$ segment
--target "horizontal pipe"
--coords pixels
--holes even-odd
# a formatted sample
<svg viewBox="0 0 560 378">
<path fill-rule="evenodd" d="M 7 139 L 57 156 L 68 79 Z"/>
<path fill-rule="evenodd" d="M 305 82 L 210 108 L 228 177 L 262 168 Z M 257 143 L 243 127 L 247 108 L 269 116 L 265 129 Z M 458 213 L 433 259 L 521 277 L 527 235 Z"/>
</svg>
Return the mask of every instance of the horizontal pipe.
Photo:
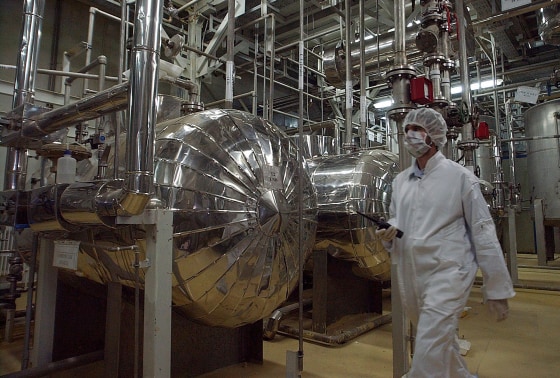
<svg viewBox="0 0 560 378">
<path fill-rule="evenodd" d="M 500 21 L 515 17 L 521 15 L 554 5 L 555 4 L 559 4 L 560 0 L 547 0 L 545 1 L 532 3 L 532 4 L 504 12 L 479 20 L 472 22 L 473 27 L 476 27 L 491 23 Z"/>
<path fill-rule="evenodd" d="M 102 55 L 100 55 L 94 60 L 85 66 L 81 68 L 76 72 L 81 73 L 86 73 L 93 69 L 94 68 L 100 65 L 105 65 L 107 64 L 107 60 L 106 56 Z M 66 84 L 70 84 L 77 78 L 73 77 L 68 77 L 66 80 Z"/>
<path fill-rule="evenodd" d="M 128 83 L 123 83 L 100 92 L 92 96 L 39 115 L 29 121 L 24 123 L 22 133 L 24 137 L 35 139 L 39 139 L 49 134 L 74 124 L 100 117 L 100 116 L 125 109 L 128 103 Z"/>
<path fill-rule="evenodd" d="M 362 324 L 351 329 L 343 331 L 335 335 L 329 335 L 307 330 L 303 330 L 303 338 L 309 341 L 315 342 L 332 346 L 335 345 L 341 345 L 368 331 L 389 323 L 392 321 L 392 313 L 376 316 L 373 320 L 366 321 Z M 278 333 L 293 337 L 299 335 L 299 329 L 285 325 L 280 325 Z"/>
<path fill-rule="evenodd" d="M 16 378 L 43 377 L 53 373 L 70 369 L 103 360 L 104 355 L 104 351 L 101 350 L 90 353 L 50 363 L 43 367 L 36 367 L 0 376 L 0 378 Z"/>
</svg>

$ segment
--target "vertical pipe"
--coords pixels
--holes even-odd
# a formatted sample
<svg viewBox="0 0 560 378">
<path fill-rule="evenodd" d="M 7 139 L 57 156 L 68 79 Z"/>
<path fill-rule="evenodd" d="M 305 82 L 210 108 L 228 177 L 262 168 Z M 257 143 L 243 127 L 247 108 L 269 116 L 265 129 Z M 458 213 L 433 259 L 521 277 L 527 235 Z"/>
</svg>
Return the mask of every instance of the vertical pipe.
<svg viewBox="0 0 560 378">
<path fill-rule="evenodd" d="M 298 179 L 298 195 L 300 199 L 298 206 L 298 214 L 299 228 L 298 236 L 299 282 L 298 287 L 299 309 L 298 318 L 299 322 L 298 345 L 298 367 L 301 377 L 301 372 L 303 372 L 303 357 L 304 353 L 303 346 L 303 312 L 304 308 L 303 301 L 304 285 L 303 281 L 304 257 L 303 245 L 304 247 L 303 206 L 302 200 L 303 196 L 303 180 Z M 305 38 L 304 27 L 304 0 L 299 1 L 300 12 L 299 14 L 300 18 L 299 22 L 300 36 L 298 54 L 298 90 L 299 98 L 298 141 L 298 169 L 302 171 L 304 166 L 303 147 L 303 123 L 304 101 L 304 42 Z"/>
<path fill-rule="evenodd" d="M 25 0 L 23 6 L 23 18 L 20 36 L 20 43 L 19 54 L 17 58 L 17 67 L 14 85 L 14 90 L 12 108 L 14 109 L 26 103 L 33 103 L 34 99 L 35 79 L 36 75 L 45 0 Z M 23 149 L 10 147 L 7 152 L 4 186 L 6 190 L 24 189 L 25 185 L 25 177 L 27 165 L 27 152 Z"/>
<path fill-rule="evenodd" d="M 345 86 L 346 90 L 345 92 L 346 96 L 345 107 L 345 129 L 346 133 L 345 144 L 347 149 L 351 150 L 353 145 L 352 132 L 352 121 L 353 99 L 352 70 L 351 63 L 351 0 L 345 0 L 345 54 L 346 58 L 345 73 Z"/>
<path fill-rule="evenodd" d="M 34 100 L 34 93 L 35 81 L 42 25 L 45 0 L 25 0 L 23 8 L 23 22 L 20 37 L 20 45 L 19 54 L 17 60 L 17 67 L 14 85 L 14 93 L 12 107 L 13 109 L 25 103 L 32 103 Z"/>
<path fill-rule="evenodd" d="M 411 109 L 410 92 L 410 76 L 396 75 L 400 67 L 406 67 L 407 64 L 405 35 L 406 31 L 405 26 L 406 19 L 405 10 L 405 4 L 404 0 L 394 0 L 394 7 L 395 29 L 395 48 L 394 69 L 397 70 L 390 78 L 393 84 L 393 88 L 394 106 L 405 108 L 403 112 L 407 112 L 406 108 Z M 391 291 L 392 315 L 393 355 L 393 377 L 401 377 L 408 371 L 409 361 L 406 339 L 408 322 L 404 312 L 398 288 L 398 281 L 396 263 L 393 262 L 391 268 L 391 285 L 395 289 Z M 400 169 L 403 170 L 408 166 L 410 159 L 405 151 L 403 133 L 403 126 L 404 116 L 397 114 L 392 117 L 395 121 L 399 148 L 399 159 Z M 408 74 L 413 76 L 413 71 Z"/>
<path fill-rule="evenodd" d="M 406 52 L 405 50 L 406 26 L 405 24 L 406 20 L 405 7 L 404 0 L 396 0 L 394 3 L 394 9 L 395 13 L 394 17 L 395 21 L 395 38 L 394 45 L 395 51 L 394 66 L 404 65 L 407 64 Z"/>
<path fill-rule="evenodd" d="M 28 281 L 28 288 L 25 323 L 24 344 L 21 366 L 22 371 L 28 368 L 30 356 L 31 334 L 31 324 L 33 317 L 33 307 L 34 287 L 36 268 L 37 253 L 39 246 L 39 238 L 38 233 L 33 233 L 32 247 L 31 252 Z"/>
<path fill-rule="evenodd" d="M 460 75 L 464 90 L 461 93 L 463 102 L 467 105 L 470 114 L 472 107 L 472 98 L 470 89 L 469 66 L 467 53 L 466 38 L 465 34 L 466 30 L 465 26 L 466 22 L 464 11 L 464 5 L 463 0 L 456 0 L 457 23 L 459 42 L 459 59 Z M 472 140 L 472 136 L 468 139 L 468 140 Z"/>
<path fill-rule="evenodd" d="M 228 0 L 228 11 L 227 15 L 228 19 L 227 30 L 227 50 L 226 73 L 226 85 L 225 102 L 224 107 L 227 109 L 233 109 L 233 97 L 234 75 L 234 49 L 235 27 L 235 0 Z"/>
<path fill-rule="evenodd" d="M 456 0 L 457 23 L 459 42 L 459 64 L 461 81 L 463 85 L 462 98 L 463 103 L 466 105 L 469 118 L 467 122 L 463 125 L 461 133 L 462 135 L 462 142 L 470 142 L 474 140 L 473 126 L 471 118 L 472 110 L 472 98 L 470 86 L 469 66 L 466 41 L 466 20 L 464 10 L 465 9 L 463 0 Z M 469 169 L 474 170 L 474 149 L 471 145 L 464 148 L 464 154 L 465 166 Z"/>
<path fill-rule="evenodd" d="M 255 54 L 253 62 L 253 70 L 254 74 L 253 81 L 253 103 L 252 101 L 253 106 L 252 113 L 257 116 L 258 112 L 257 110 L 258 102 L 258 66 L 257 62 L 259 41 L 258 36 L 259 23 L 255 23 L 255 37 L 254 48 Z"/>
<path fill-rule="evenodd" d="M 92 51 L 93 37 L 95 17 L 96 8 L 90 7 L 89 11 L 90 13 L 89 17 L 88 32 L 87 38 L 86 57 L 84 66 L 88 66 L 90 64 Z M 89 81 L 88 79 L 84 79 L 83 84 L 83 95 L 86 95 L 88 87 Z"/>
<path fill-rule="evenodd" d="M 506 124 L 509 142 L 509 151 L 510 163 L 509 161 L 510 181 L 509 187 L 510 189 L 510 207 L 516 206 L 518 205 L 517 200 L 516 175 L 515 148 L 513 126 L 512 103 L 511 99 L 508 99 L 505 106 L 505 124 Z"/>
<path fill-rule="evenodd" d="M 364 0 L 359 0 L 359 21 L 360 25 L 359 28 L 360 50 L 360 125 L 360 144 L 361 148 L 367 148 L 367 111 L 366 92 L 367 80 L 365 66 L 365 38 L 364 34 L 365 24 L 364 26 L 365 18 Z"/>
<path fill-rule="evenodd" d="M 269 114 L 268 118 L 270 122 L 274 122 L 273 115 L 274 105 L 273 107 L 274 95 L 274 79 L 275 75 L 274 71 L 275 65 L 275 17 L 273 13 L 270 15 L 271 21 L 270 40 L 270 61 L 269 84 L 270 85 L 269 92 Z"/>
<path fill-rule="evenodd" d="M 162 16 L 163 12 L 162 0 L 139 0 L 136 4 L 136 9 L 134 27 L 134 42 L 131 55 L 132 63 L 130 75 L 129 104 L 128 110 L 129 114 L 126 159 L 126 172 L 124 186 L 125 194 L 132 194 L 131 199 L 140 194 L 140 203 L 127 203 L 127 205 L 136 206 L 135 212 L 141 213 L 154 189 L 153 181 L 154 161 L 154 145 L 156 114 L 156 100 L 158 85 L 158 71 Z"/>
<path fill-rule="evenodd" d="M 128 27 L 128 9 L 127 0 L 121 0 L 121 13 L 120 36 L 119 59 L 119 63 L 117 79 L 119 85 L 121 84 L 123 79 L 123 74 L 125 67 L 126 44 Z M 120 145 L 121 122 L 125 122 L 126 112 L 123 111 L 119 113 L 116 120 L 115 129 L 114 153 L 113 164 L 114 169 L 113 172 L 113 178 L 118 180 Z"/>
</svg>

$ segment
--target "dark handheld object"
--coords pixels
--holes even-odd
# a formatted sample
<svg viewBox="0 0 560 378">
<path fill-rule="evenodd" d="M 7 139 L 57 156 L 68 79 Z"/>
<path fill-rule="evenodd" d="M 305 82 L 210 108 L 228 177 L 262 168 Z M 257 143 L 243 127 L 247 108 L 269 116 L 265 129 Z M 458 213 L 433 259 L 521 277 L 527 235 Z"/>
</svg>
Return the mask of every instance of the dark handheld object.
<svg viewBox="0 0 560 378">
<path fill-rule="evenodd" d="M 357 211 L 358 214 L 362 216 L 376 224 L 380 229 L 387 229 L 392 226 L 388 223 L 379 219 L 363 213 L 359 211 Z M 401 230 L 397 229 L 396 237 L 401 239 L 404 234 Z"/>
</svg>

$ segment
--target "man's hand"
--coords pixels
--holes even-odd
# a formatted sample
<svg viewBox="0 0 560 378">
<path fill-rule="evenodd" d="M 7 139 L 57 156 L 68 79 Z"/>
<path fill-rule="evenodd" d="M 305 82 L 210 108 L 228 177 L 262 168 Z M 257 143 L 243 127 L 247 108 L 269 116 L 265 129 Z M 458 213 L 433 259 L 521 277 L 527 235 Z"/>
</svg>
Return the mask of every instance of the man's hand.
<svg viewBox="0 0 560 378">
<path fill-rule="evenodd" d="M 385 229 L 378 228 L 375 232 L 377 237 L 384 241 L 388 242 L 394 239 L 396 235 L 398 230 L 395 226 L 390 226 L 389 228 Z"/>
<path fill-rule="evenodd" d="M 508 316 L 509 312 L 509 308 L 508 301 L 507 299 L 494 300 L 488 299 L 487 302 L 490 312 L 494 313 L 497 321 L 501 321 L 505 320 Z"/>
</svg>

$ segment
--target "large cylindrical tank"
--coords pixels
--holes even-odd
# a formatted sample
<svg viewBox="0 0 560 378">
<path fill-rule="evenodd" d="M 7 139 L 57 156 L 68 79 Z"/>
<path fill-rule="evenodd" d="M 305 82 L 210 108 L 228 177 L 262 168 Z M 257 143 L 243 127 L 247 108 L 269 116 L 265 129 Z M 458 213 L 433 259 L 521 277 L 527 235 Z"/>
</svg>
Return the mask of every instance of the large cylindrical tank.
<svg viewBox="0 0 560 378">
<path fill-rule="evenodd" d="M 370 279 L 384 281 L 390 279 L 390 262 L 389 255 L 375 235 L 376 225 L 355 212 L 358 211 L 368 214 L 389 218 L 389 208 L 392 191 L 392 182 L 398 171 L 398 156 L 391 152 L 380 150 L 367 150 L 342 155 L 321 157 L 310 160 L 309 165 L 312 180 L 317 192 L 318 216 L 319 221 L 315 249 L 325 249 L 333 256 L 356 263 L 353 269 L 357 275 Z"/>
<path fill-rule="evenodd" d="M 545 139 L 529 140 L 527 146 L 527 169 L 532 198 L 542 198 L 544 202 L 544 215 L 545 221 L 555 224 L 560 224 L 560 198 L 559 194 L 560 186 L 560 142 L 558 138 L 543 138 Z M 531 137 L 549 137 L 560 134 L 560 101 L 558 99 L 534 106 L 527 110 L 524 115 L 526 136 Z"/>
<path fill-rule="evenodd" d="M 316 230 L 316 194 L 306 168 L 299 169 L 296 146 L 290 138 L 274 125 L 249 113 L 233 110 L 209 110 L 161 123 L 156 127 L 155 172 L 156 195 L 166 208 L 173 210 L 174 250 L 161 253 L 173 253 L 173 305 L 191 319 L 213 326 L 235 327 L 254 322 L 269 315 L 286 300 L 299 278 L 299 254 L 304 253 L 306 259 L 313 247 Z M 130 262 L 130 252 L 109 252 L 84 244 L 85 257 L 80 265 L 83 275 L 103 283 L 117 276 L 131 278 L 134 272 Z M 298 241 L 300 226 L 298 209 L 301 200 L 303 207 L 303 244 L 300 249 Z M 304 193 L 299 194 L 300 180 Z M 104 235 L 95 235 L 96 241 Z"/>
</svg>

